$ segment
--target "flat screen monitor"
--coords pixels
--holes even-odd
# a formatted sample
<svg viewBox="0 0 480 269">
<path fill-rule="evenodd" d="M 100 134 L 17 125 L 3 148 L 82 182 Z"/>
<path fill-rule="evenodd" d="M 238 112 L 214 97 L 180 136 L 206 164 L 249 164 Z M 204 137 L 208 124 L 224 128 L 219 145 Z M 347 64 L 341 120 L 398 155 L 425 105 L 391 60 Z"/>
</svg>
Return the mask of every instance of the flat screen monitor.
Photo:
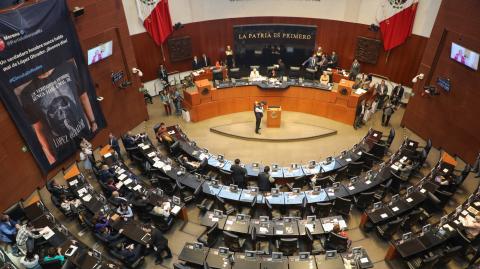
<svg viewBox="0 0 480 269">
<path fill-rule="evenodd" d="M 479 56 L 479 54 L 466 48 L 461 46 L 456 43 L 452 42 L 450 58 L 474 70 L 478 70 Z"/>
<path fill-rule="evenodd" d="M 88 50 L 88 65 L 90 65 L 100 61 L 112 55 L 112 41 L 108 41 Z"/>
</svg>

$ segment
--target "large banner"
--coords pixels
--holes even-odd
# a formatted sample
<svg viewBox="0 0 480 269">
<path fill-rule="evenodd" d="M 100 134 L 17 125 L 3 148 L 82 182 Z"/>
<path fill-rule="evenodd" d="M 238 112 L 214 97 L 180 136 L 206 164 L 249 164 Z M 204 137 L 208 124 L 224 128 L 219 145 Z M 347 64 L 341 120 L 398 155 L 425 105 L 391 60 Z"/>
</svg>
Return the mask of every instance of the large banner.
<svg viewBox="0 0 480 269">
<path fill-rule="evenodd" d="M 270 44 L 273 45 L 307 48 L 313 49 L 315 45 L 317 27 L 314 25 L 302 25 L 280 24 L 255 24 L 251 25 L 236 25 L 233 30 L 235 46 L 245 47 Z"/>
<path fill-rule="evenodd" d="M 45 173 L 77 151 L 81 138 L 91 139 L 96 132 L 105 126 L 105 121 L 96 98 L 95 90 L 91 81 L 85 61 L 65 0 L 46 0 L 39 3 L 5 13 L 0 15 L 0 96 L 42 170 Z"/>
</svg>

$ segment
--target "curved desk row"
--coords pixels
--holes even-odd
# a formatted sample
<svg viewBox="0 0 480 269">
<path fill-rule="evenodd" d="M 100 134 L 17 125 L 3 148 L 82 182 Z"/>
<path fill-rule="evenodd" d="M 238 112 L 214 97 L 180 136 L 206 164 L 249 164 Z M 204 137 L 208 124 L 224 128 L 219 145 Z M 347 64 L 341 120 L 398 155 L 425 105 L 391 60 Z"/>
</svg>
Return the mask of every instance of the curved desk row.
<svg viewBox="0 0 480 269">
<path fill-rule="evenodd" d="M 339 156 L 333 158 L 327 162 L 327 160 L 320 162 L 311 163 L 304 165 L 297 164 L 289 167 L 277 167 L 273 163 L 271 167 L 271 175 L 276 179 L 292 179 L 304 176 L 311 176 L 317 174 L 327 174 L 332 173 L 345 167 L 350 163 L 361 160 L 362 154 L 371 152 L 377 149 L 376 144 L 382 139 L 382 132 L 371 129 L 358 145 L 357 143 L 351 150 L 345 151 Z M 176 126 L 171 126 L 167 128 L 169 134 L 179 145 L 180 149 L 192 158 L 198 161 L 208 160 L 208 165 L 212 168 L 230 172 L 233 161 L 221 158 L 221 156 L 216 156 L 206 150 L 197 146 L 195 142 L 190 141 L 180 128 Z M 257 177 L 259 173 L 263 171 L 264 166 L 261 164 L 252 164 L 245 164 L 248 177 Z M 415 142 L 414 145 L 419 144 Z M 415 148 L 410 148 L 414 150 Z"/>
<path fill-rule="evenodd" d="M 244 253 L 234 252 L 224 249 L 225 250 L 204 247 L 197 243 L 186 243 L 179 256 L 179 260 L 185 261 L 190 264 L 202 266 L 207 263 L 210 268 L 252 269 L 277 269 L 300 268 L 319 269 L 324 268 L 333 269 L 356 268 L 364 269 L 373 267 L 373 264 L 365 249 L 360 248 L 357 255 L 351 253 L 347 253 L 340 255 L 334 252 L 329 252 L 325 255 L 311 255 L 308 253 L 302 253 L 298 256 L 285 256 L 274 253 L 276 255 L 263 255 L 254 251 L 249 251 Z"/>
<path fill-rule="evenodd" d="M 304 202 L 304 198 L 308 204 L 332 201 L 339 197 L 346 197 L 356 195 L 370 190 L 391 178 L 391 166 L 401 158 L 405 158 L 403 154 L 395 154 L 380 170 L 375 173 L 370 173 L 363 178 L 357 180 L 348 185 L 339 184 L 323 189 L 319 188 L 315 190 L 294 192 L 264 193 L 259 193 L 252 189 L 240 189 L 222 185 L 211 181 L 205 181 L 200 174 L 194 175 L 185 171 L 160 153 L 152 144 L 147 145 L 141 144 L 138 148 L 150 165 L 160 173 L 192 189 L 200 191 L 211 196 L 217 196 L 230 201 L 247 204 L 251 204 L 256 196 L 256 204 L 265 204 L 266 199 L 273 206 L 282 206 L 286 205 L 297 206 L 301 206 Z M 405 145 L 399 151 L 406 150 Z"/>
<path fill-rule="evenodd" d="M 337 91 L 337 85 L 334 86 L 332 90 L 327 90 L 303 86 L 299 84 L 280 89 L 276 88 L 270 89 L 263 89 L 256 85 L 250 85 L 220 88 L 208 91 L 203 94 L 196 91 L 194 92 L 184 91 L 184 107 L 189 111 L 191 121 L 196 122 L 218 116 L 228 114 L 245 111 L 251 111 L 255 101 L 266 101 L 269 105 L 276 106 L 281 106 L 282 110 L 300 112 L 311 114 L 324 117 L 348 124 L 353 124 L 355 117 L 356 107 L 362 99 L 366 98 L 366 94 L 358 95 L 354 93 L 343 95 Z"/>
</svg>

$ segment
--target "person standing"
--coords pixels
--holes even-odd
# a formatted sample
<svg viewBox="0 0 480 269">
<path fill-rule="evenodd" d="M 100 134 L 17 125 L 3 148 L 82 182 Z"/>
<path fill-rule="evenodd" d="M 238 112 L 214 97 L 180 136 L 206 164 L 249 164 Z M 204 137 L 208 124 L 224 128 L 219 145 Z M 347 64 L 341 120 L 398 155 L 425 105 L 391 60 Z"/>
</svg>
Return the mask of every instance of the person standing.
<svg viewBox="0 0 480 269">
<path fill-rule="evenodd" d="M 389 123 L 391 117 L 394 112 L 394 106 L 390 103 L 388 102 L 386 106 L 383 109 L 382 121 L 382 125 L 386 127 L 387 125 L 388 127 Z"/>
<path fill-rule="evenodd" d="M 338 63 L 338 56 L 335 51 L 333 51 L 331 57 L 330 55 L 330 60 L 328 62 L 328 66 L 329 68 L 333 68 L 337 67 Z"/>
<path fill-rule="evenodd" d="M 364 113 L 365 113 L 365 100 L 362 100 L 360 104 L 357 107 L 356 112 L 356 116 L 354 124 L 354 129 L 357 129 L 361 127 L 362 122 Z"/>
<path fill-rule="evenodd" d="M 211 64 L 210 60 L 206 55 L 204 52 L 202 55 L 202 59 L 200 64 L 202 68 L 203 67 L 204 68 L 205 67 L 209 67 Z"/>
<path fill-rule="evenodd" d="M 388 87 L 385 82 L 385 80 L 382 80 L 380 84 L 377 85 L 376 90 L 376 95 L 378 102 L 377 108 L 380 110 L 381 109 L 382 109 L 386 100 L 388 92 Z"/>
<path fill-rule="evenodd" d="M 168 116 L 172 114 L 171 106 L 171 97 L 169 93 L 165 90 L 162 90 L 160 94 L 160 98 L 164 107 L 166 115 Z"/>
<path fill-rule="evenodd" d="M 109 133 L 109 144 L 111 147 L 117 154 L 119 158 L 123 158 L 121 156 L 121 152 L 119 144 L 117 138 L 111 133 Z"/>
<path fill-rule="evenodd" d="M 231 45 L 227 45 L 226 50 L 225 52 L 227 65 L 228 69 L 230 69 L 234 67 L 234 62 L 233 51 L 230 46 Z"/>
<path fill-rule="evenodd" d="M 36 234 L 32 233 L 35 231 L 40 231 L 43 229 L 34 229 L 34 228 L 31 222 L 27 222 L 29 223 L 22 225 L 16 224 L 16 227 L 18 231 L 16 237 L 16 244 L 21 253 L 25 254 L 30 251 L 33 251 L 34 245 L 34 239 L 40 238 L 44 235 L 42 233 Z"/>
<path fill-rule="evenodd" d="M 259 130 L 262 128 L 260 126 L 264 111 L 263 107 L 263 103 L 261 102 L 256 101 L 255 103 L 254 110 L 256 121 L 256 125 L 255 132 L 256 134 L 260 134 Z"/>
<path fill-rule="evenodd" d="M 472 172 L 475 172 L 476 174 L 475 178 L 476 178 L 480 177 L 480 153 L 479 153 L 474 164 L 472 168 Z"/>
<path fill-rule="evenodd" d="M 393 88 L 392 92 L 390 97 L 393 105 L 397 107 L 399 107 L 398 106 L 400 102 L 403 97 L 404 92 L 404 88 L 403 88 L 402 84 L 399 84 Z"/>
<path fill-rule="evenodd" d="M 269 166 L 265 166 L 264 169 L 264 171 L 259 173 L 258 176 L 258 183 L 259 191 L 266 192 L 271 191 L 271 189 L 275 180 L 274 179 L 270 174 L 270 168 Z"/>
<path fill-rule="evenodd" d="M 180 115 L 181 115 L 182 105 L 182 97 L 179 89 L 174 89 L 173 96 L 173 100 L 175 108 L 176 112 L 175 110 L 177 116 Z"/>
<path fill-rule="evenodd" d="M 354 59 L 354 60 L 351 67 L 349 74 L 349 80 L 355 81 L 355 80 L 357 76 L 360 72 L 360 64 L 357 59 Z"/>
<path fill-rule="evenodd" d="M 201 65 L 199 61 L 198 60 L 197 56 L 194 56 L 192 63 L 192 70 L 196 70 L 201 69 Z"/>
<path fill-rule="evenodd" d="M 247 175 L 247 170 L 243 167 L 240 165 L 240 161 L 237 157 L 234 162 L 230 169 L 232 172 L 232 179 L 234 184 L 238 185 L 239 188 L 245 189 L 246 187 L 246 181 L 245 179 Z"/>
<path fill-rule="evenodd" d="M 168 79 L 168 73 L 165 67 L 163 66 L 165 65 L 160 65 L 160 67 L 158 71 L 158 78 L 162 81 L 163 81 L 165 85 L 167 85 L 169 84 Z"/>
</svg>

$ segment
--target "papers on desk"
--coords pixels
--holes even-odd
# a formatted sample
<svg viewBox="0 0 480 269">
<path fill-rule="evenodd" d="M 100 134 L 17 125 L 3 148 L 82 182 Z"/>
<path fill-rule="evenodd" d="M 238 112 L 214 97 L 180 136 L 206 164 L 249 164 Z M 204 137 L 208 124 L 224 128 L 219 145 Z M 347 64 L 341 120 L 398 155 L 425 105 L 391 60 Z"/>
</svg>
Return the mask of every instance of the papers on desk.
<svg viewBox="0 0 480 269">
<path fill-rule="evenodd" d="M 149 154 L 146 155 L 150 158 L 154 158 L 152 157 L 156 156 L 156 152 L 152 151 L 154 152 L 150 152 Z"/>
<path fill-rule="evenodd" d="M 53 232 L 53 230 L 49 227 L 47 226 L 43 228 L 40 232 L 45 240 L 47 240 L 53 236 L 54 234 L 55 236 L 55 232 Z"/>
<path fill-rule="evenodd" d="M 77 191 L 78 195 L 81 197 L 88 192 L 84 186 L 83 188 Z"/>
<path fill-rule="evenodd" d="M 368 181 L 364 181 L 366 182 L 364 183 L 368 185 L 372 183 L 371 180 L 367 180 Z"/>
<path fill-rule="evenodd" d="M 146 150 L 150 148 L 150 146 L 149 145 L 146 145 L 141 147 L 143 150 Z"/>
<path fill-rule="evenodd" d="M 379 216 L 383 219 L 388 217 L 388 214 L 384 213 Z"/>
<path fill-rule="evenodd" d="M 474 203 L 475 206 L 480 207 L 480 201 L 479 203 L 478 201 Z"/>
<path fill-rule="evenodd" d="M 121 182 L 117 182 L 119 183 L 115 184 L 116 188 L 119 189 L 123 186 L 123 183 Z"/>
<path fill-rule="evenodd" d="M 78 248 L 78 247 L 74 245 L 70 245 L 66 252 L 65 251 L 65 256 L 71 257 L 69 256 L 71 256 L 75 253 Z"/>
<path fill-rule="evenodd" d="M 369 259 L 365 257 L 366 258 L 361 258 L 360 261 L 360 263 L 368 263 L 369 261 Z"/>
<path fill-rule="evenodd" d="M 81 198 L 86 202 L 89 202 L 92 198 L 91 194 L 87 194 L 89 195 L 85 195 L 84 197 Z"/>
<path fill-rule="evenodd" d="M 354 190 L 356 188 L 353 186 L 349 186 L 348 189 L 350 190 Z"/>
<path fill-rule="evenodd" d="M 219 218 L 214 217 L 210 219 L 212 220 L 210 221 L 214 222 L 218 222 L 219 220 Z M 173 211 L 173 210 L 172 209 L 172 211 Z"/>
<path fill-rule="evenodd" d="M 133 182 L 133 180 L 129 178 L 127 179 L 123 182 L 125 185 L 128 185 Z"/>
<path fill-rule="evenodd" d="M 141 189 L 143 187 L 141 185 L 136 185 L 133 189 L 133 190 L 137 191 Z"/>
<path fill-rule="evenodd" d="M 137 147 L 141 147 L 141 148 L 145 146 L 143 143 L 141 143 L 137 145 L 139 146 Z"/>
<path fill-rule="evenodd" d="M 117 171 L 117 174 L 121 175 L 122 174 L 126 171 L 122 168 L 121 169 Z"/>
<path fill-rule="evenodd" d="M 345 161 L 350 162 L 353 160 L 350 158 L 346 158 Z"/>
<path fill-rule="evenodd" d="M 378 133 L 373 133 L 373 136 L 376 137 L 378 136 Z"/>
<path fill-rule="evenodd" d="M 265 227 L 260 227 L 259 232 L 262 233 L 267 233 L 268 231 L 269 230 Z"/>
<path fill-rule="evenodd" d="M 276 234 L 279 235 L 283 235 L 283 230 L 276 230 Z"/>
<path fill-rule="evenodd" d="M 166 172 L 170 171 L 172 168 L 170 165 L 165 165 L 165 167 L 164 165 L 162 169 Z"/>
<path fill-rule="evenodd" d="M 161 161 L 160 158 L 156 157 L 155 156 L 152 160 L 155 162 L 160 162 Z"/>
<path fill-rule="evenodd" d="M 392 210 L 393 211 L 395 212 L 399 210 L 399 208 L 397 207 L 393 207 Z"/>
<path fill-rule="evenodd" d="M 235 222 L 232 220 L 227 220 L 226 223 L 227 225 L 231 225 Z"/>
<path fill-rule="evenodd" d="M 470 205 L 467 209 L 467 211 L 474 215 L 477 215 L 478 211 L 478 210 L 471 206 Z"/>
<path fill-rule="evenodd" d="M 204 153 L 201 153 L 199 157 L 199 159 L 204 160 L 202 159 L 207 159 L 208 157 L 208 155 Z"/>
<path fill-rule="evenodd" d="M 159 169 L 162 169 L 165 165 L 166 164 L 160 161 L 156 162 L 152 165 L 155 167 Z"/>
<path fill-rule="evenodd" d="M 448 224 L 446 224 L 442 226 L 443 228 L 447 229 L 451 232 L 455 231 L 454 230 L 453 227 L 452 227 Z"/>
<path fill-rule="evenodd" d="M 322 224 L 324 231 L 329 232 L 332 230 L 333 230 L 334 224 L 329 222 L 330 223 L 326 223 Z"/>
<path fill-rule="evenodd" d="M 359 88 L 355 90 L 355 94 L 360 95 L 366 93 L 364 92 L 368 92 L 366 90 Z"/>
<path fill-rule="evenodd" d="M 76 179 L 69 182 L 69 184 L 70 186 L 78 184 L 78 180 Z"/>
<path fill-rule="evenodd" d="M 357 152 L 357 155 L 361 156 L 362 155 L 362 151 L 358 151 L 360 152 Z"/>
<path fill-rule="evenodd" d="M 391 167 L 392 169 L 397 170 L 400 168 L 395 164 L 392 164 Z"/>
<path fill-rule="evenodd" d="M 311 231 L 309 232 L 313 232 L 314 230 L 313 224 L 309 223 L 311 224 L 305 224 L 305 227 Z"/>
<path fill-rule="evenodd" d="M 171 209 L 171 214 L 172 212 L 175 216 L 176 215 L 180 212 L 181 208 L 180 206 L 176 205 Z M 218 218 L 216 218 L 217 220 L 215 221 L 218 221 Z M 212 219 L 213 221 L 213 218 Z"/>
<path fill-rule="evenodd" d="M 117 178 L 120 180 L 122 180 L 126 178 L 128 176 L 126 174 L 122 174 Z"/>
<path fill-rule="evenodd" d="M 409 203 L 413 201 L 413 199 L 409 197 L 405 200 Z"/>
<path fill-rule="evenodd" d="M 420 191 L 421 193 L 425 193 L 426 191 L 426 190 L 422 188 Z"/>
<path fill-rule="evenodd" d="M 111 157 L 113 155 L 109 152 L 105 154 L 104 153 L 103 158 L 106 158 L 104 159 Z"/>
</svg>

